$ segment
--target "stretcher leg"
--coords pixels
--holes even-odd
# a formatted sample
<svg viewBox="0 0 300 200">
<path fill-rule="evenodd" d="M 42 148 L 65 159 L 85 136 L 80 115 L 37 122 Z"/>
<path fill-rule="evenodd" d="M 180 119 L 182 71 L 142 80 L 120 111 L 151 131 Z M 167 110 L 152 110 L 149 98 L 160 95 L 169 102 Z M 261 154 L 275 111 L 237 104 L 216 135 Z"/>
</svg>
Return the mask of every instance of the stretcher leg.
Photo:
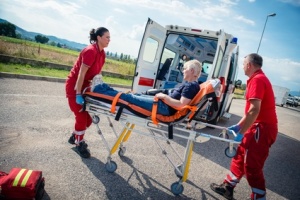
<svg viewBox="0 0 300 200">
<path fill-rule="evenodd" d="M 95 124 L 97 129 L 97 132 L 100 136 L 102 140 L 105 145 L 106 149 L 107 147 L 108 152 L 110 152 L 110 148 L 108 143 L 103 135 L 101 130 L 99 126 L 99 124 Z"/>
<path fill-rule="evenodd" d="M 192 153 L 194 144 L 194 142 L 190 140 L 188 140 L 188 142 L 185 154 L 185 159 L 183 167 L 183 176 L 181 180 L 183 181 L 181 182 L 185 182 L 187 180 L 189 169 L 191 158 Z"/>
<path fill-rule="evenodd" d="M 108 121 L 109 121 L 109 125 L 112 129 L 116 137 L 118 138 L 119 136 L 116 131 L 114 127 L 112 122 L 111 121 L 110 117 L 107 117 Z"/>
<path fill-rule="evenodd" d="M 169 157 L 167 152 L 158 141 L 158 140 L 155 136 L 154 138 L 155 134 L 153 131 L 154 130 L 149 129 L 149 131 L 153 136 L 154 140 L 161 150 L 163 155 L 167 156 L 166 157 L 176 170 L 177 167 L 171 158 Z M 165 139 L 166 138 L 167 143 L 174 151 L 175 149 L 173 147 L 170 142 L 168 138 L 166 137 L 165 136 L 165 134 L 161 134 L 164 136 Z M 181 159 L 181 158 L 176 151 L 175 151 L 177 156 Z"/>
<path fill-rule="evenodd" d="M 133 126 L 129 123 L 127 122 L 123 129 L 122 133 L 121 133 L 113 147 L 110 152 L 111 155 L 116 151 L 118 147 L 122 148 L 123 147 L 122 144 L 125 139 L 127 140 L 129 136 L 131 133 L 132 128 L 130 128 L 135 126 L 133 124 Z"/>
<path fill-rule="evenodd" d="M 112 160 L 111 155 L 110 157 L 110 153 L 107 158 L 107 163 L 105 165 L 106 170 L 111 173 L 113 173 L 117 168 L 117 164 L 113 161 Z M 96 124 L 95 124 L 97 129 L 97 133 L 100 135 L 102 140 L 105 145 L 106 149 L 107 147 L 108 152 L 110 152 L 110 148 L 108 143 L 103 135 L 98 123 Z"/>
</svg>

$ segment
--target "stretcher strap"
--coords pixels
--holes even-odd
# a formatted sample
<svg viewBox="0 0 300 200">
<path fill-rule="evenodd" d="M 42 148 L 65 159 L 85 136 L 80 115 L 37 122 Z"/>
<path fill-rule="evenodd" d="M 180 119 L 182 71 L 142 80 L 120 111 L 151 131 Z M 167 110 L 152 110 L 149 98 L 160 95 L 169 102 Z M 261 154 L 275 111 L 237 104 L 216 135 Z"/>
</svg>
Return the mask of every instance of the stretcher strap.
<svg viewBox="0 0 300 200">
<path fill-rule="evenodd" d="M 115 118 L 116 121 L 119 121 L 121 115 L 124 108 L 123 104 L 122 106 L 120 106 L 116 115 Z"/>
<path fill-rule="evenodd" d="M 115 113 L 116 107 L 117 101 L 118 103 L 119 98 L 122 93 L 123 92 L 119 92 L 114 98 L 112 103 L 111 106 L 111 113 Z"/>
<path fill-rule="evenodd" d="M 173 125 L 169 125 L 168 128 L 168 137 L 169 139 L 173 139 Z"/>
<path fill-rule="evenodd" d="M 158 98 L 156 97 L 154 97 L 152 109 L 152 114 L 151 115 L 152 121 L 154 124 L 158 124 L 158 121 L 156 119 L 157 110 L 158 104 Z"/>
</svg>

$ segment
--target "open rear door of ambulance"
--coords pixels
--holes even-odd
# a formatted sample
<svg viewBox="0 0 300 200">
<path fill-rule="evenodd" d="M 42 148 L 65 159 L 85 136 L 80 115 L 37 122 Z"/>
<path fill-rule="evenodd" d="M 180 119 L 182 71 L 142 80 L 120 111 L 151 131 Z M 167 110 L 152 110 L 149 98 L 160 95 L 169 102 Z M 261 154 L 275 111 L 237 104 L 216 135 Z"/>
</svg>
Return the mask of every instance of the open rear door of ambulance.
<svg viewBox="0 0 300 200">
<path fill-rule="evenodd" d="M 153 88 L 155 83 L 160 62 L 162 52 L 166 37 L 166 30 L 165 28 L 149 18 L 146 25 L 144 35 L 141 44 L 139 52 L 135 69 L 135 72 L 132 85 L 132 90 L 139 93 Z"/>
<path fill-rule="evenodd" d="M 213 63 L 213 67 L 214 67 L 212 71 L 213 73 L 210 74 L 210 78 L 219 78 L 221 82 L 221 93 L 219 98 L 218 96 L 218 111 L 214 111 L 214 112 L 211 117 L 210 115 L 208 118 L 210 118 L 209 124 L 210 123 L 215 124 L 219 121 L 220 117 L 220 111 L 222 110 L 223 104 L 223 100 L 225 88 L 225 80 L 224 74 L 222 74 L 220 73 L 224 70 L 221 70 L 222 67 L 226 67 L 226 64 L 223 62 L 227 62 L 226 58 L 225 60 L 224 58 L 224 54 L 226 46 L 226 35 L 224 31 L 222 30 L 219 31 L 218 42 L 216 52 Z"/>
</svg>

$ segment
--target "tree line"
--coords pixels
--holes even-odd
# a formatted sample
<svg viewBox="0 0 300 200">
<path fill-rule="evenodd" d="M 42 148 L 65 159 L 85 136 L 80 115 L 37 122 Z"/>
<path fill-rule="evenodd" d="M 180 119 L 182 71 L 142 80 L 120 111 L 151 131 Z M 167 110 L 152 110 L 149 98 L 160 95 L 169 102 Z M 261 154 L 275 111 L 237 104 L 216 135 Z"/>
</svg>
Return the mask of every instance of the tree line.
<svg viewBox="0 0 300 200">
<path fill-rule="evenodd" d="M 22 38 L 22 35 L 16 33 L 16 27 L 15 25 L 8 22 L 1 22 L 0 25 L 0 35 L 19 39 L 32 40 L 27 38 Z M 135 63 L 136 61 L 136 59 L 131 59 L 130 55 L 128 55 L 121 53 L 119 57 L 118 52 L 114 53 L 106 51 L 106 56 L 112 59 L 129 63 Z M 61 48 L 68 48 L 65 44 L 55 43 L 54 41 L 50 41 L 49 43 L 49 38 L 45 36 L 39 34 L 35 36 L 35 42 L 43 44 L 47 44 L 53 46 L 55 46 Z"/>
</svg>

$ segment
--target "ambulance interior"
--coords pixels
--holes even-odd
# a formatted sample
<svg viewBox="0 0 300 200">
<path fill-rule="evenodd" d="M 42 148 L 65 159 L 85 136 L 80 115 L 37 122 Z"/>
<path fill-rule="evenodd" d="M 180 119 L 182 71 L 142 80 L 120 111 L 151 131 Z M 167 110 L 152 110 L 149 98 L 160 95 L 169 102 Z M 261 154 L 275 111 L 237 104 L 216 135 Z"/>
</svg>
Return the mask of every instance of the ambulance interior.
<svg viewBox="0 0 300 200">
<path fill-rule="evenodd" d="M 155 88 L 161 88 L 165 89 L 178 87 L 183 81 L 183 75 L 182 71 L 184 63 L 189 60 L 195 59 L 201 62 L 203 67 L 200 78 L 199 78 L 198 82 L 201 83 L 206 81 L 210 73 L 212 73 L 212 65 L 216 52 L 218 42 L 216 38 L 205 38 L 195 35 L 182 35 L 172 33 L 168 35 L 163 51 L 158 71 L 156 83 Z"/>
</svg>

